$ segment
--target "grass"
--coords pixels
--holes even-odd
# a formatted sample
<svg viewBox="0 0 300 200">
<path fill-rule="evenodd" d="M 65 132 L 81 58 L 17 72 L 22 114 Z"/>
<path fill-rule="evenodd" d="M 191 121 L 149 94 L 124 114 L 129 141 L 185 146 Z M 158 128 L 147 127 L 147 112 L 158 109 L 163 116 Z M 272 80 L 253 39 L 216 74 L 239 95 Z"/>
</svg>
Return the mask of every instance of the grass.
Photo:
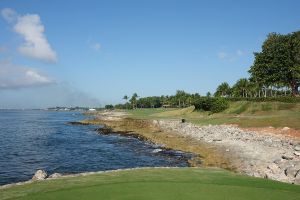
<svg viewBox="0 0 300 200">
<path fill-rule="evenodd" d="M 129 112 L 133 118 L 149 119 L 170 118 L 184 118 L 193 123 L 202 125 L 215 124 L 236 124 L 242 127 L 265 127 L 272 126 L 277 128 L 282 127 L 288 127 L 300 130 L 300 103 L 267 102 L 256 102 L 240 101 L 238 102 L 231 102 L 229 108 L 221 113 L 213 114 L 206 112 L 193 111 L 195 109 L 192 107 L 181 109 L 137 109 Z"/>
<path fill-rule="evenodd" d="M 185 199 L 191 200 L 195 199 L 212 200 L 225 200 L 223 199 L 238 200 L 263 199 L 265 200 L 300 199 L 300 186 L 277 182 L 269 180 L 256 178 L 235 174 L 229 171 L 213 169 L 185 168 L 178 168 L 176 169 L 140 169 L 125 171 L 110 172 L 92 175 L 43 181 L 25 185 L 17 186 L 0 190 L 0 199 L 15 199 L 32 200 L 36 199 L 41 200 L 68 199 L 72 200 L 83 199 L 102 199 L 145 200 L 150 199 L 161 200 L 170 199 L 174 200 Z"/>
<path fill-rule="evenodd" d="M 163 113 L 163 112 L 176 110 L 178 109 L 172 108 L 167 109 L 163 108 L 149 108 L 145 109 L 141 109 L 127 110 L 128 113 L 132 115 L 131 116 L 132 118 L 145 119 L 152 118 L 154 114 L 156 114 Z"/>
</svg>

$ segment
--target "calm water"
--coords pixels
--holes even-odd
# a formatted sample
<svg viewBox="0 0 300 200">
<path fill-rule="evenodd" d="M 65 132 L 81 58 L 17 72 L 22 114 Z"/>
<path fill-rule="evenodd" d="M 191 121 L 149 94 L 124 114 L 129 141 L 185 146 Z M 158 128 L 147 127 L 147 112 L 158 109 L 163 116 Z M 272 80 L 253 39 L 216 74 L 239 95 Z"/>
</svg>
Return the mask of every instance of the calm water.
<svg viewBox="0 0 300 200">
<path fill-rule="evenodd" d="M 94 130 L 95 126 L 76 126 L 67 124 L 65 122 L 82 120 L 85 117 L 79 113 L 73 112 L 28 111 L 8 111 L 0 110 L 0 185 L 27 180 L 31 178 L 37 169 L 44 169 L 50 174 L 55 172 L 62 173 L 75 173 L 89 171 L 94 171 L 147 166 L 188 166 L 186 161 L 189 155 L 173 151 L 159 151 L 159 147 L 152 144 L 141 141 L 135 138 L 116 135 L 98 135 Z"/>
</svg>

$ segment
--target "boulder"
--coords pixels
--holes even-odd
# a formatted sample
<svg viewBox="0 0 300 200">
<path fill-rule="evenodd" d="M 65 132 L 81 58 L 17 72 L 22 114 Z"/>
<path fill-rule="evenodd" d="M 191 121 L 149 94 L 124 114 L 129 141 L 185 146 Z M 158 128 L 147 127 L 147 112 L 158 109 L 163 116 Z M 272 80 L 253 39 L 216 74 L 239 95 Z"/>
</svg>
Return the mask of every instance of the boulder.
<svg viewBox="0 0 300 200">
<path fill-rule="evenodd" d="M 297 173 L 298 175 L 299 169 L 292 166 L 291 166 L 289 167 L 285 170 L 286 177 L 287 176 L 292 178 L 296 177 Z"/>
<path fill-rule="evenodd" d="M 300 146 L 298 145 L 294 147 L 295 152 L 296 151 L 300 151 Z"/>
<path fill-rule="evenodd" d="M 297 156 L 300 156 L 300 151 L 296 151 L 293 153 Z"/>
<path fill-rule="evenodd" d="M 58 178 L 62 176 L 62 174 L 58 173 L 54 173 L 52 174 L 47 178 Z"/>
<path fill-rule="evenodd" d="M 275 164 L 279 164 L 282 160 L 283 159 L 276 159 L 273 161 Z"/>
<path fill-rule="evenodd" d="M 267 168 L 274 174 L 279 174 L 281 170 L 278 166 L 277 164 L 273 163 L 270 164 L 270 166 L 269 164 Z"/>
<path fill-rule="evenodd" d="M 297 173 L 296 177 L 294 181 L 294 184 L 296 184 L 300 185 L 300 172 L 298 172 L 298 175 Z"/>
<path fill-rule="evenodd" d="M 46 179 L 47 175 L 47 173 L 43 170 L 37 170 L 32 178 L 32 180 L 42 180 Z"/>
<path fill-rule="evenodd" d="M 286 131 L 290 129 L 289 127 L 285 127 L 281 129 L 284 131 Z"/>
<path fill-rule="evenodd" d="M 289 154 L 284 154 L 286 155 L 282 155 L 282 159 L 289 160 L 291 160 L 295 157 L 293 155 Z"/>
</svg>

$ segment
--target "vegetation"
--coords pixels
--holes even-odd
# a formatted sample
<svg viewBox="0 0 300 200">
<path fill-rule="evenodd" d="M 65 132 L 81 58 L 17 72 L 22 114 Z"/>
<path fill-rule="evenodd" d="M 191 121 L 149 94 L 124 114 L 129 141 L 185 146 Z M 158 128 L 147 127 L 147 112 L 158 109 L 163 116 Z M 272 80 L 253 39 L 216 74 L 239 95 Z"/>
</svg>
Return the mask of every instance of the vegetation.
<svg viewBox="0 0 300 200">
<path fill-rule="evenodd" d="M 143 109 L 127 110 L 127 112 L 131 114 L 131 118 L 146 119 L 155 119 L 166 118 L 170 119 L 175 118 L 183 118 L 190 122 L 197 124 L 203 125 L 214 124 L 236 124 L 242 127 L 270 127 L 268 126 L 277 127 L 288 127 L 300 130 L 300 103 L 295 103 L 275 102 L 277 101 L 269 102 L 243 101 L 229 101 L 229 105 L 227 109 L 219 113 L 212 114 L 211 112 L 195 110 L 193 106 L 185 108 L 172 108 L 166 109 L 162 108 L 152 109 Z"/>
<path fill-rule="evenodd" d="M 119 104 L 114 107 L 116 108 L 123 109 L 131 107 L 132 109 L 139 108 L 157 108 L 161 107 L 170 108 L 185 108 L 193 105 L 197 110 L 210 111 L 214 113 L 224 111 L 228 106 L 228 101 L 238 101 L 243 100 L 260 102 L 263 101 L 277 101 L 293 103 L 300 102 L 300 98 L 295 97 L 298 93 L 298 88 L 300 84 L 300 31 L 284 35 L 273 33 L 269 34 L 262 46 L 262 52 L 254 52 L 255 58 L 254 62 L 249 71 L 250 75 L 250 79 L 244 78 L 239 79 L 232 87 L 226 82 L 221 83 L 217 88 L 213 99 L 210 92 L 207 92 L 206 97 L 201 97 L 198 93 L 192 94 L 187 93 L 183 90 L 177 90 L 176 94 L 169 96 L 167 95 L 138 98 L 138 96 L 135 92 L 130 99 L 130 105 L 127 101 L 128 97 L 126 94 L 123 99 L 126 100 L 126 104 Z M 287 97 L 291 95 L 294 97 Z"/>
<path fill-rule="evenodd" d="M 113 109 L 115 107 L 111 104 L 107 105 L 105 105 L 105 109 Z"/>
<path fill-rule="evenodd" d="M 6 189 L 1 189 L 0 197 L 2 200 L 9 199 L 37 199 L 41 200 L 60 199 L 87 199 L 91 200 L 96 199 L 124 199 L 132 200 L 136 199 L 140 200 L 147 199 L 191 199 L 205 199 L 209 200 L 226 199 L 237 200 L 264 199 L 268 200 L 299 199 L 300 195 L 300 186 L 283 183 L 240 175 L 223 170 L 217 169 L 179 168 L 177 169 L 140 169 L 128 171 L 123 171 L 103 173 L 91 175 L 68 178 L 63 178 L 55 180 L 51 180 L 16 186 Z"/>
</svg>

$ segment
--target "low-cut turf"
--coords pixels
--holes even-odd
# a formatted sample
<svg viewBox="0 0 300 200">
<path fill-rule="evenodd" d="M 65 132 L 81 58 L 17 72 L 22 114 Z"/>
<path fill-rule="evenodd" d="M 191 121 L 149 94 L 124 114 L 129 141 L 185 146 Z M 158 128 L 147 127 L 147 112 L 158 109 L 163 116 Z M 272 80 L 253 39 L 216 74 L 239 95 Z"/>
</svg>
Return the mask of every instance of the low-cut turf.
<svg viewBox="0 0 300 200">
<path fill-rule="evenodd" d="M 175 200 L 179 199 L 188 200 L 198 199 L 205 200 L 248 200 L 252 199 L 259 200 L 300 200 L 300 186 L 283 183 L 264 179 L 254 178 L 237 174 L 223 170 L 215 169 L 183 168 L 175 168 L 169 169 L 155 168 L 153 169 L 142 169 L 119 171 L 95 174 L 91 175 L 65 178 L 43 181 L 9 188 L 0 190 L 0 199 L 29 199 L 44 200 L 71 199 L 69 200 L 86 199 L 90 200 L 99 199 L 110 199 L 143 200 L 150 199 L 161 200 L 170 199 Z"/>
</svg>

